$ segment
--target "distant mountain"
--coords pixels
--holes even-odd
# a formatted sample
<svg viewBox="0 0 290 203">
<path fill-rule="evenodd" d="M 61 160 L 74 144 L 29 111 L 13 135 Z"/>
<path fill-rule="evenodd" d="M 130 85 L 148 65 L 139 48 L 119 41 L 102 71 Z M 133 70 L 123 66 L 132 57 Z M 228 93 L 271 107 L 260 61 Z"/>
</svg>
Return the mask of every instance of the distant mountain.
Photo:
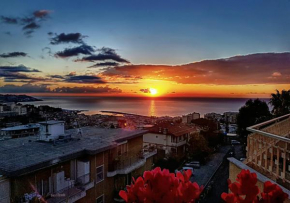
<svg viewBox="0 0 290 203">
<path fill-rule="evenodd" d="M 13 95 L 9 94 L 3 95 L 5 94 L 0 94 L 0 102 L 24 102 L 37 101 L 41 101 L 43 100 L 39 99 L 29 96 L 25 95 Z"/>
</svg>

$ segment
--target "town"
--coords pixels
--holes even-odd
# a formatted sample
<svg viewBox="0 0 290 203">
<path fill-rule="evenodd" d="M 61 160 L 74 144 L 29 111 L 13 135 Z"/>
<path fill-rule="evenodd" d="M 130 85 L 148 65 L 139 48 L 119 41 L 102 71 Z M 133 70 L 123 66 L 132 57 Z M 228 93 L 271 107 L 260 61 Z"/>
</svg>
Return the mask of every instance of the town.
<svg viewBox="0 0 290 203">
<path fill-rule="evenodd" d="M 45 105 L 36 106 L 29 104 L 10 102 L 2 102 L 0 106 L 1 126 L 0 133 L 1 157 L 0 162 L 1 186 L 4 190 L 0 191 L 1 202 L 26 202 L 35 199 L 44 199 L 48 202 L 91 202 L 96 199 L 97 201 L 118 202 L 122 201 L 117 193 L 131 183 L 132 177 L 138 177 L 145 171 L 157 167 L 166 168 L 173 172 L 185 170 L 192 170 L 194 174 L 191 179 L 206 188 L 201 196 L 205 201 L 214 184 L 213 179 L 222 167 L 229 167 L 229 162 L 224 160 L 228 157 L 236 157 L 243 160 L 245 156 L 244 146 L 238 141 L 237 130 L 237 112 L 225 112 L 224 114 L 212 113 L 205 114 L 203 118 L 195 112 L 177 117 L 151 117 L 120 112 L 105 111 L 95 115 L 87 115 L 78 110 L 66 110 Z"/>
</svg>

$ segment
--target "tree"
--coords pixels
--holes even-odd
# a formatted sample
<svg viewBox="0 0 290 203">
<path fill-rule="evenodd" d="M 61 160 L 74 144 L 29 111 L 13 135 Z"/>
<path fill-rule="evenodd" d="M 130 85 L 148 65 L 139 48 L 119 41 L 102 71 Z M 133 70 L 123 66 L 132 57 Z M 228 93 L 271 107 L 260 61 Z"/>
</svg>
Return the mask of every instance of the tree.
<svg viewBox="0 0 290 203">
<path fill-rule="evenodd" d="M 189 141 L 189 149 L 188 153 L 190 158 L 200 160 L 198 161 L 203 161 L 203 160 L 211 151 L 212 150 L 208 147 L 208 143 L 206 139 L 201 134 L 195 133 L 197 134 L 192 135 Z"/>
<path fill-rule="evenodd" d="M 271 114 L 268 107 L 267 103 L 258 99 L 253 100 L 251 99 L 246 102 L 244 106 L 239 109 L 239 112 L 237 118 L 238 132 L 241 136 L 245 137 L 250 133 L 245 129 L 248 127 L 265 121 L 270 119 L 271 118 Z"/>
<path fill-rule="evenodd" d="M 280 94 L 279 90 L 276 90 L 276 93 L 272 93 L 271 96 L 271 98 L 269 104 L 271 104 L 273 106 L 272 113 L 277 117 L 290 113 L 290 90 L 286 91 L 287 90 L 282 90 Z"/>
</svg>

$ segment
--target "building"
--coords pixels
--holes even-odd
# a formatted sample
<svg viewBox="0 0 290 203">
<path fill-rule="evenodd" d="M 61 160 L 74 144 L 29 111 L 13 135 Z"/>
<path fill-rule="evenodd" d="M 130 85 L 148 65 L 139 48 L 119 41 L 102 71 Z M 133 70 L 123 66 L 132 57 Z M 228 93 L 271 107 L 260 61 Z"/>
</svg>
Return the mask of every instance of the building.
<svg viewBox="0 0 290 203">
<path fill-rule="evenodd" d="M 132 177 L 137 177 L 143 174 L 144 170 L 150 170 L 153 163 L 153 157 L 157 152 L 153 150 L 145 152 L 143 150 L 143 134 L 147 132 L 143 130 L 138 130 L 130 131 L 122 129 L 108 129 L 93 127 L 84 127 L 80 129 L 73 129 L 66 131 L 64 135 L 60 135 L 56 138 L 59 127 L 62 122 L 53 124 L 49 122 L 52 125 L 44 125 L 41 130 L 49 133 L 50 138 L 56 140 L 48 141 L 47 137 L 42 137 L 33 139 L 27 137 L 23 138 L 6 140 L 1 142 L 0 155 L 0 202 L 27 202 L 29 199 L 36 198 L 42 199 L 49 203 L 64 202 L 113 202 L 118 200 L 118 195 L 119 190 L 124 189 L 126 185 L 131 183 Z M 48 126 L 48 132 L 45 127 Z"/>
<path fill-rule="evenodd" d="M 225 123 L 226 122 L 228 122 L 233 124 L 237 123 L 237 118 L 238 112 L 224 112 Z"/>
<path fill-rule="evenodd" d="M 59 139 L 60 136 L 64 136 L 65 135 L 64 126 L 64 121 L 60 121 L 50 120 L 51 121 L 47 121 L 39 122 L 40 126 L 40 130 L 39 139 L 42 140 L 47 141 L 51 141 Z"/>
<path fill-rule="evenodd" d="M 276 183 L 290 196 L 290 150 L 290 114 L 283 116 L 247 128 L 251 133 L 247 139 L 247 158 L 243 163 L 233 158 L 229 158 L 230 164 L 230 178 L 233 182 L 235 180 L 238 173 L 243 169 L 248 169 L 252 172 L 254 172 L 258 175 L 258 185 L 262 191 L 263 189 L 263 183 L 268 180 Z"/>
<path fill-rule="evenodd" d="M 161 158 L 167 155 L 174 156 L 178 159 L 184 158 L 186 154 L 188 140 L 191 134 L 197 132 L 197 127 L 193 126 L 186 125 L 182 123 L 177 123 L 163 122 L 157 124 L 148 130 L 149 132 L 144 134 L 143 141 L 144 149 L 157 148 Z"/>
<path fill-rule="evenodd" d="M 29 136 L 33 136 L 38 135 L 39 129 L 39 124 L 32 123 L 32 124 L 23 125 L 13 126 L 15 127 L 2 128 L 0 131 L 0 139 L 6 139 L 17 138 Z"/>
<path fill-rule="evenodd" d="M 204 118 L 210 120 L 219 121 L 223 118 L 222 114 L 214 113 L 208 113 L 204 115 Z"/>
<path fill-rule="evenodd" d="M 187 115 L 182 115 L 182 123 L 187 123 L 188 124 L 192 122 L 192 120 L 199 119 L 200 118 L 200 114 L 195 112 L 192 113 Z"/>
<path fill-rule="evenodd" d="M 18 104 L 15 105 L 12 111 L 16 112 L 18 116 L 19 115 L 26 115 L 27 114 L 27 110 L 26 106 L 22 106 L 24 105 L 18 103 Z"/>
</svg>

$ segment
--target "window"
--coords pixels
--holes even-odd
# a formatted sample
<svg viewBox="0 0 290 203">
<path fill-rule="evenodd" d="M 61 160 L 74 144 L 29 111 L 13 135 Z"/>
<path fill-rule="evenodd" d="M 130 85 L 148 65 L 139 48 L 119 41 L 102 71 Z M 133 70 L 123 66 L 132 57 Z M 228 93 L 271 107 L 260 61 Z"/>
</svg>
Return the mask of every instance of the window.
<svg viewBox="0 0 290 203">
<path fill-rule="evenodd" d="M 104 166 L 103 165 L 96 168 L 96 183 L 98 183 L 104 180 Z"/>
<path fill-rule="evenodd" d="M 118 146 L 118 155 L 122 155 L 127 153 L 127 143 L 119 145 Z"/>
<path fill-rule="evenodd" d="M 96 203 L 104 203 L 104 195 L 99 196 L 96 200 Z"/>
</svg>

